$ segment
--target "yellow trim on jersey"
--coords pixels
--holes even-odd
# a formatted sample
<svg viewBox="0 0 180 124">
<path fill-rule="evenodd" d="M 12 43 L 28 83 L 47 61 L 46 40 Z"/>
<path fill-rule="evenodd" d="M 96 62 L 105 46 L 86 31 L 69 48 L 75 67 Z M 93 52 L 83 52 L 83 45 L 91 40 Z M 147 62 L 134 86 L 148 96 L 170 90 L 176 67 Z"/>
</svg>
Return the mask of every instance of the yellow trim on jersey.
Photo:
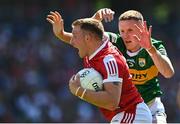
<svg viewBox="0 0 180 124">
<path fill-rule="evenodd" d="M 152 79 L 158 75 L 158 70 L 154 64 L 153 66 L 152 66 L 149 68 L 145 70 L 141 70 L 143 71 L 134 69 L 129 69 L 130 72 L 132 76 L 132 82 L 135 84 L 145 84 L 147 81 Z"/>
</svg>

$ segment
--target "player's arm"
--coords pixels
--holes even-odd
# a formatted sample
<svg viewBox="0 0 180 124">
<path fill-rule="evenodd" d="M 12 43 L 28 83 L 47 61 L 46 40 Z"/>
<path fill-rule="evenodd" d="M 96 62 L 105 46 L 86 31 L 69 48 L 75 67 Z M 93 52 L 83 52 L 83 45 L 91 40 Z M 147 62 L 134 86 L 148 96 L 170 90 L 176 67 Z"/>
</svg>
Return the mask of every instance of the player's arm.
<svg viewBox="0 0 180 124">
<path fill-rule="evenodd" d="M 89 102 L 99 107 L 107 109 L 113 111 L 117 109 L 118 107 L 118 103 L 119 105 L 121 93 L 122 83 L 116 82 L 112 83 L 114 82 L 108 82 L 104 84 L 104 89 L 105 90 L 96 92 L 88 90 L 84 96 L 84 100 Z M 81 91 L 80 93 L 77 95 L 81 95 Z"/>
<path fill-rule="evenodd" d="M 160 53 L 153 45 L 151 41 L 151 37 L 152 27 L 151 25 L 149 29 L 148 30 L 146 23 L 146 22 L 145 20 L 141 27 L 140 27 L 136 25 L 135 25 L 139 31 L 140 36 L 134 35 L 134 37 L 136 40 L 141 46 L 141 47 L 145 48 L 151 57 L 158 70 L 164 77 L 169 78 L 173 76 L 174 74 L 174 69 L 170 60 L 167 56 Z"/>
<path fill-rule="evenodd" d="M 174 69 L 170 60 L 168 57 L 169 56 L 163 55 L 154 47 L 156 46 L 152 46 L 151 48 L 147 50 L 152 59 L 158 70 L 165 78 L 171 78 L 174 74 Z"/>
<path fill-rule="evenodd" d="M 46 20 L 50 23 L 52 24 L 53 31 L 56 37 L 63 41 L 64 41 L 64 42 L 69 44 L 72 37 L 72 33 L 71 33 L 64 31 L 64 22 L 61 15 L 56 11 L 52 12 L 52 10 L 47 16 Z"/>
<path fill-rule="evenodd" d="M 122 83 L 118 82 L 107 82 L 104 84 L 104 88 L 103 91 L 100 91 L 96 92 L 91 90 L 87 90 L 83 89 L 80 85 L 80 80 L 78 76 L 75 79 L 74 75 L 70 80 L 69 82 L 69 86 L 71 93 L 90 103 L 99 107 L 107 109 L 112 111 L 118 108 L 118 105 L 120 100 L 122 85 Z"/>
<path fill-rule="evenodd" d="M 66 32 L 64 29 L 64 22 L 62 18 L 62 17 L 59 12 L 55 11 L 53 12 L 51 11 L 47 16 L 46 20 L 50 23 L 52 24 L 54 35 L 55 33 L 55 36 L 66 43 L 68 43 L 69 44 L 72 37 L 72 33 L 70 32 Z M 113 10 L 106 8 L 104 8 L 99 10 L 90 18 L 92 18 L 102 21 L 104 19 L 107 23 L 109 20 L 109 22 L 113 20 L 114 16 L 114 11 L 111 11 Z"/>
</svg>

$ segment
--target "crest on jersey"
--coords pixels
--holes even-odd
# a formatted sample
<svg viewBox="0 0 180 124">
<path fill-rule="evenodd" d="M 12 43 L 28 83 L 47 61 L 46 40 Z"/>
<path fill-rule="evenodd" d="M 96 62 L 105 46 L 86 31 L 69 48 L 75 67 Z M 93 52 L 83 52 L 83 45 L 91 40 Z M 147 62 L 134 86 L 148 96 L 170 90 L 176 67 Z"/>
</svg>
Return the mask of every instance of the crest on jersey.
<svg viewBox="0 0 180 124">
<path fill-rule="evenodd" d="M 139 58 L 139 65 L 140 67 L 144 67 L 146 64 L 146 62 L 145 58 Z"/>
</svg>

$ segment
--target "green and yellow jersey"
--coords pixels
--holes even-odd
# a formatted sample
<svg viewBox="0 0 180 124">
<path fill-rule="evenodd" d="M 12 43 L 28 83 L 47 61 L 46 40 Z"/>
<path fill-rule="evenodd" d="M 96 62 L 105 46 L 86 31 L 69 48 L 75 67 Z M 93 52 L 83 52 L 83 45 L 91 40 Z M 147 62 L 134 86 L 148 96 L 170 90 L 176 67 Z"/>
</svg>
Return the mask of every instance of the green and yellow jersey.
<svg viewBox="0 0 180 124">
<path fill-rule="evenodd" d="M 162 95 L 163 94 L 161 90 L 159 85 L 159 81 L 157 77 L 158 75 L 158 70 L 154 64 L 153 61 L 147 51 L 143 48 L 142 48 L 138 51 L 134 53 L 130 53 L 126 48 L 120 36 L 120 35 L 108 32 L 109 33 L 107 33 L 109 37 L 111 42 L 120 50 L 126 59 L 127 63 L 129 67 L 129 72 L 130 72 L 132 76 L 132 80 L 135 85 L 146 103 L 147 103 L 156 97 L 158 97 Z M 152 38 L 152 40 L 151 38 L 152 43 L 161 54 L 166 55 L 167 55 L 165 48 L 162 41 L 159 41 Z"/>
</svg>

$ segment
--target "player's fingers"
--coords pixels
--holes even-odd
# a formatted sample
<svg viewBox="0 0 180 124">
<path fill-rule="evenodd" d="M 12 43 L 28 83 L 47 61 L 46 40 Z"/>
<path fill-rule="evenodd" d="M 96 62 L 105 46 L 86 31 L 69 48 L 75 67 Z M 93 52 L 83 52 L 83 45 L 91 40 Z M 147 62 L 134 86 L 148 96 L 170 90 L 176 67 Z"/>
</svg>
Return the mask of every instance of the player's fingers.
<svg viewBox="0 0 180 124">
<path fill-rule="evenodd" d="M 116 13 L 114 11 L 110 9 L 106 9 L 106 13 L 109 15 L 114 15 Z"/>
<path fill-rule="evenodd" d="M 149 30 L 149 34 L 151 38 L 152 29 L 152 25 L 150 25 Z"/>
<path fill-rule="evenodd" d="M 110 14 L 110 9 L 106 8 L 104 10 L 104 16 L 105 22 L 109 22 L 111 20 L 110 17 L 111 19 Z"/>
<path fill-rule="evenodd" d="M 56 22 L 58 20 L 58 16 L 55 12 L 51 11 L 50 13 L 52 14 L 55 19 Z"/>
<path fill-rule="evenodd" d="M 99 16 L 100 19 L 102 19 L 102 11 L 100 11 Z"/>
<path fill-rule="evenodd" d="M 107 8 L 103 8 L 105 9 L 102 9 L 102 14 L 105 15 L 107 14 Z"/>
<path fill-rule="evenodd" d="M 105 8 L 105 14 L 108 14 L 108 8 Z"/>
<path fill-rule="evenodd" d="M 46 19 L 49 23 L 54 24 L 54 21 L 49 18 L 46 18 Z"/>
<path fill-rule="evenodd" d="M 146 32 L 148 31 L 147 24 L 147 22 L 145 20 L 143 23 L 143 27 Z"/>
<path fill-rule="evenodd" d="M 114 15 L 114 11 L 110 10 L 112 9 L 107 9 L 108 19 L 109 22 L 113 20 Z"/>
<path fill-rule="evenodd" d="M 140 20 L 139 21 L 140 25 L 138 26 L 143 32 L 144 30 L 144 21 Z"/>
<path fill-rule="evenodd" d="M 138 29 L 140 33 L 142 33 L 142 29 L 136 24 L 133 25 Z"/>
<path fill-rule="evenodd" d="M 108 22 L 108 18 L 106 17 L 104 17 L 105 22 Z"/>
<path fill-rule="evenodd" d="M 75 79 L 75 80 L 80 81 L 80 76 L 77 72 Z"/>
<path fill-rule="evenodd" d="M 134 38 L 136 42 L 140 42 L 140 39 L 137 35 L 133 35 L 133 39 Z"/>
<path fill-rule="evenodd" d="M 55 12 L 59 19 L 62 19 L 62 17 L 59 12 L 55 11 Z"/>
<path fill-rule="evenodd" d="M 55 23 L 56 20 L 54 16 L 52 15 L 47 15 L 47 19 L 48 18 L 54 21 Z"/>
<path fill-rule="evenodd" d="M 70 79 L 69 81 L 70 83 L 74 81 L 75 79 L 75 75 L 73 75 Z"/>
<path fill-rule="evenodd" d="M 59 22 L 61 22 L 61 26 L 64 26 L 64 20 L 63 19 Z"/>
<path fill-rule="evenodd" d="M 111 22 L 114 18 L 114 16 L 115 12 L 111 10 Z"/>
<path fill-rule="evenodd" d="M 107 22 L 106 13 L 106 9 L 103 9 L 101 13 L 102 13 L 102 18 L 103 18 L 105 22 Z"/>
</svg>

